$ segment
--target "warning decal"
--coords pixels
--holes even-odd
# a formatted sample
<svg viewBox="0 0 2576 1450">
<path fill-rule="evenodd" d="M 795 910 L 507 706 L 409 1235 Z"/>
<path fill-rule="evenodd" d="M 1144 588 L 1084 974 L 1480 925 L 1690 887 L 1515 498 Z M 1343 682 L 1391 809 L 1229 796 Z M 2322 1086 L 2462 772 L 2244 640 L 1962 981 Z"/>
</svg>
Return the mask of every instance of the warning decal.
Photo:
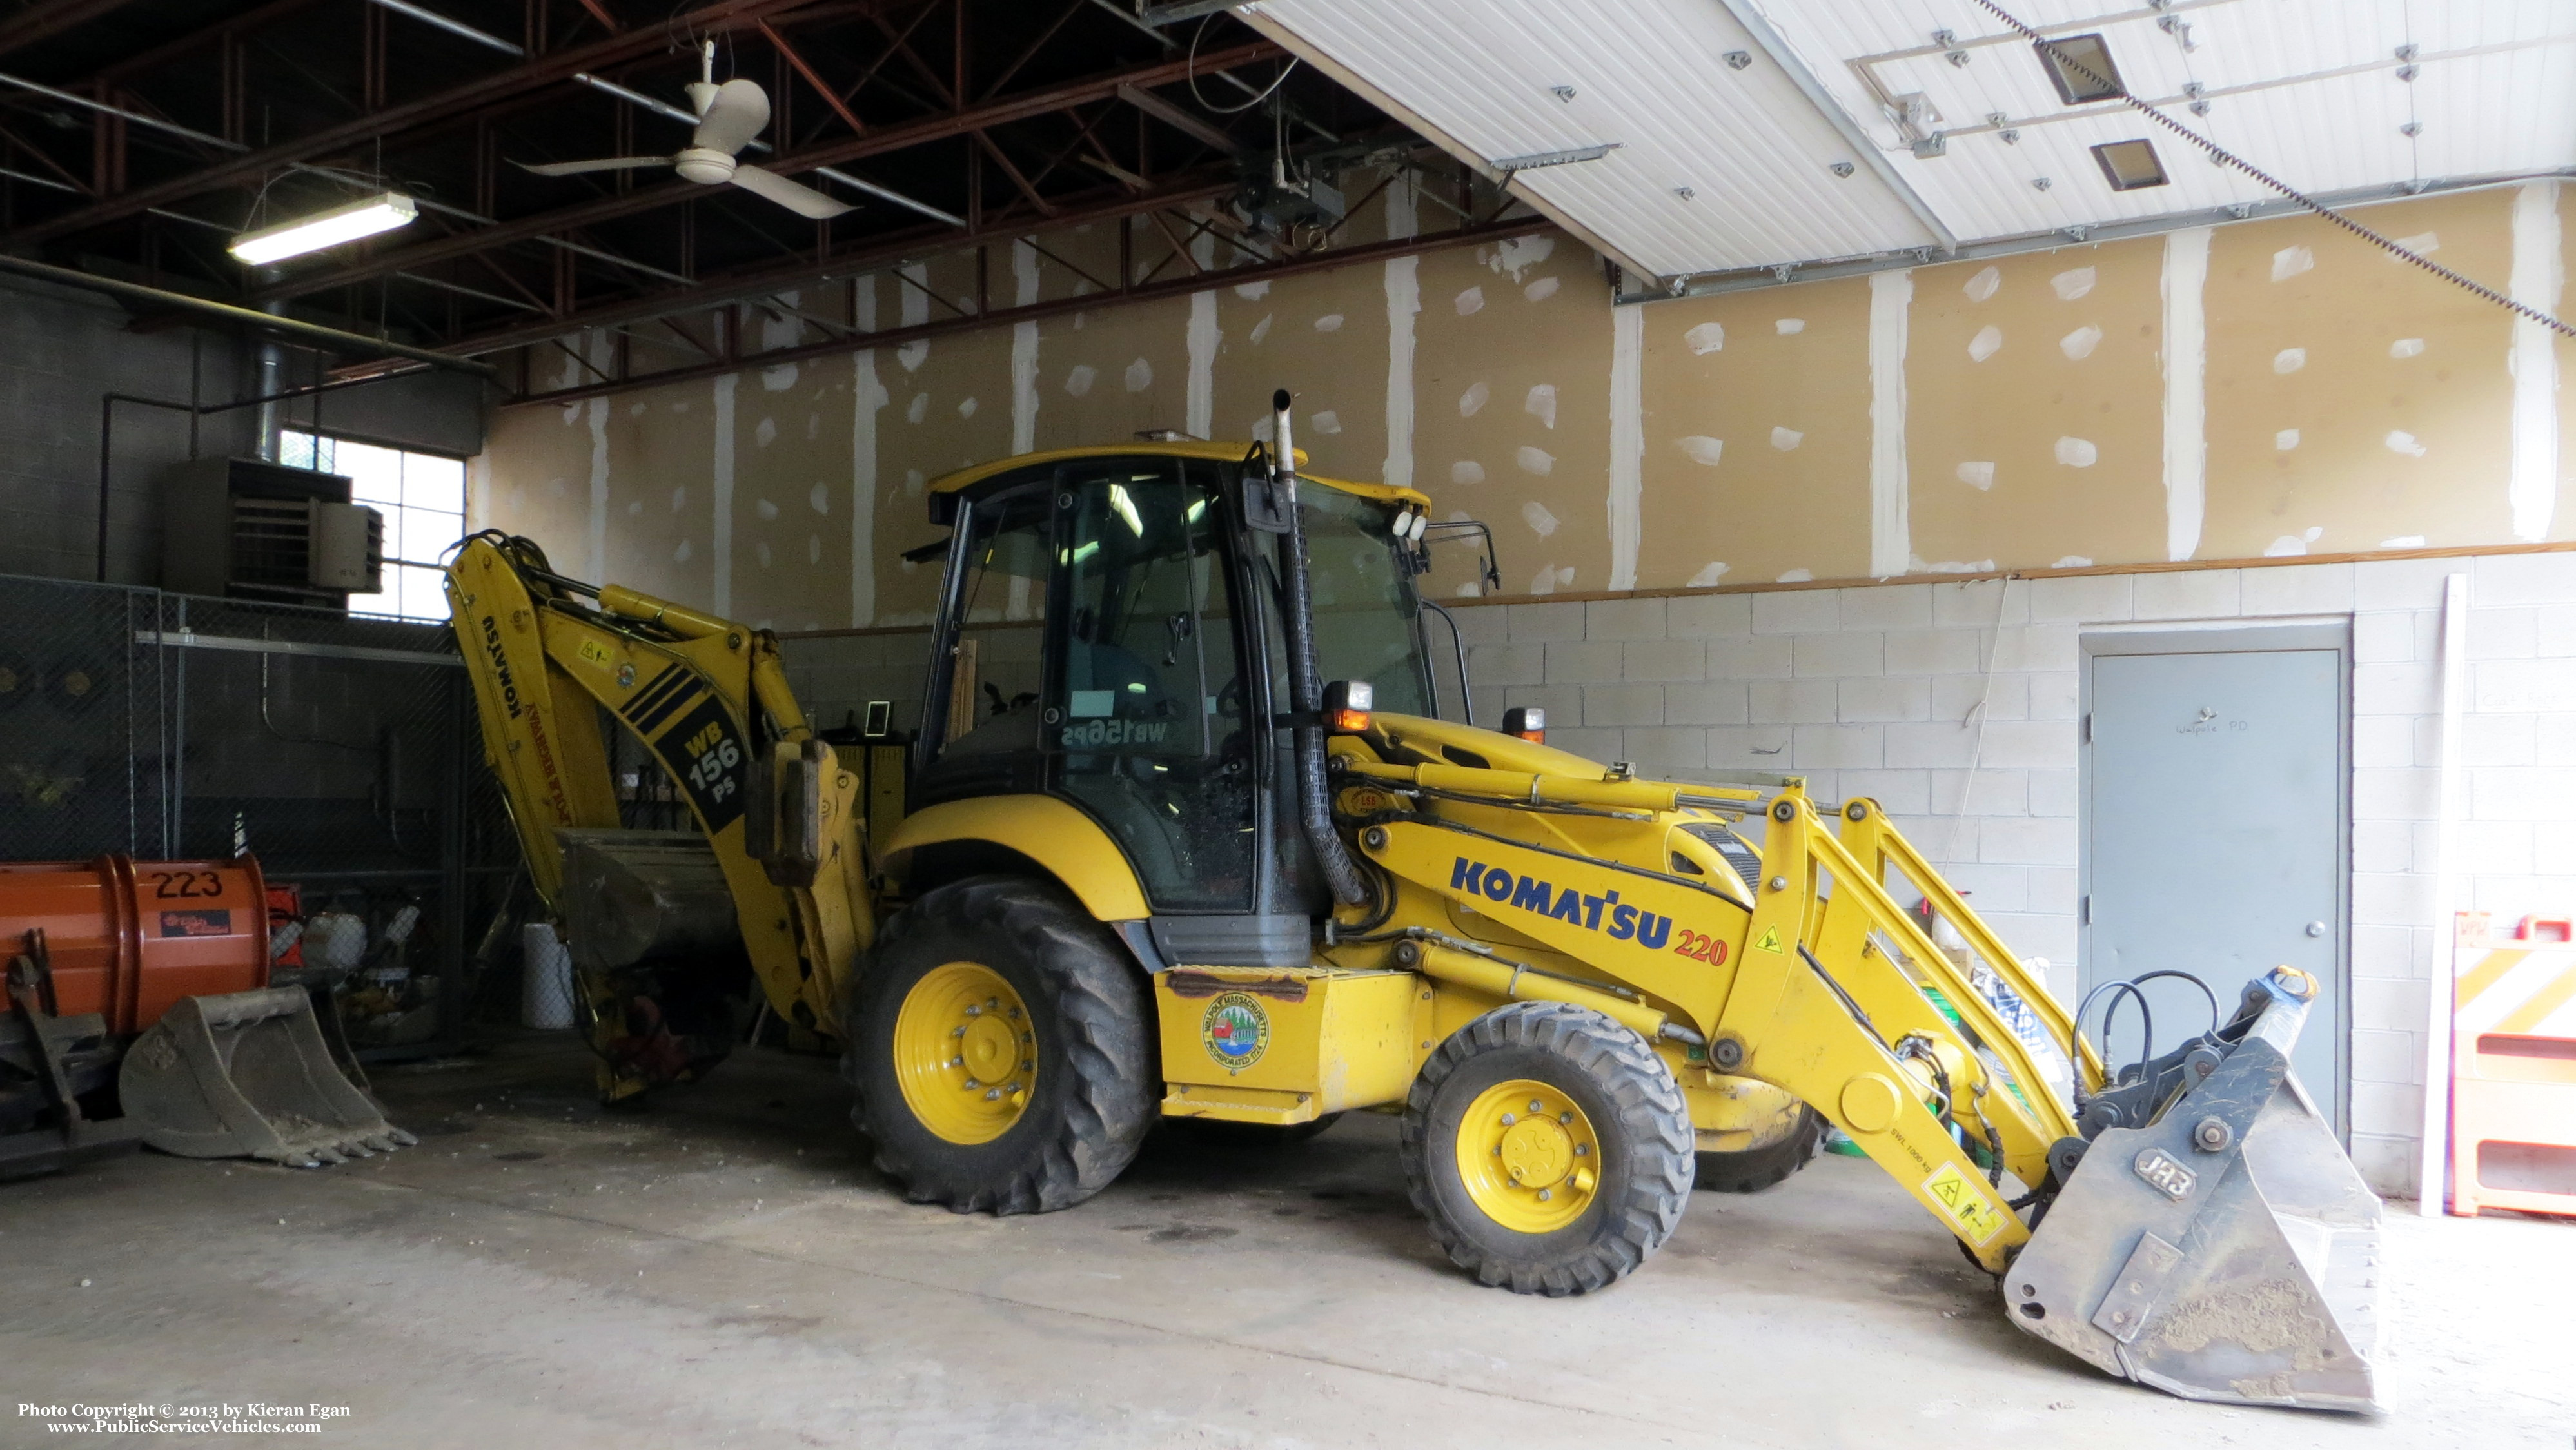
<svg viewBox="0 0 2576 1450">
<path fill-rule="evenodd" d="M 1778 929 L 1775 925 L 1766 928 L 1754 944 L 1755 949 L 1767 951 L 1777 954 L 1783 952 Z"/>
<path fill-rule="evenodd" d="M 2003 1227 L 2005 1214 L 1952 1163 L 1944 1162 L 1922 1185 L 1922 1192 L 1956 1222 L 1970 1243 L 1981 1246 L 1993 1238 Z"/>
</svg>

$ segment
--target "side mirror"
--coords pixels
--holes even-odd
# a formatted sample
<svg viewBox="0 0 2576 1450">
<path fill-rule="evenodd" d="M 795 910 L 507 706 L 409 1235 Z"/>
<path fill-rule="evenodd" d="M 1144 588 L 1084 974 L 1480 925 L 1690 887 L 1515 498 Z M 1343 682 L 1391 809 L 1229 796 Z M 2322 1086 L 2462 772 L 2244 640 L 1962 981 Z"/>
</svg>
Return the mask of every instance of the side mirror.
<svg viewBox="0 0 2576 1450">
<path fill-rule="evenodd" d="M 1373 705 L 1373 686 L 1365 681 L 1340 680 L 1328 683 L 1323 691 L 1321 713 L 1326 730 L 1336 734 L 1358 734 L 1370 729 Z"/>
<path fill-rule="evenodd" d="M 1278 489 L 1266 468 L 1246 467 L 1241 476 L 1240 499 L 1246 526 L 1256 531 L 1285 535 L 1289 526 L 1288 516 Z"/>
<path fill-rule="evenodd" d="M 748 773 L 744 820 L 746 853 L 763 864 L 766 876 L 775 885 L 807 888 L 817 878 L 824 848 L 824 792 L 838 761 L 830 744 L 810 736 L 804 741 L 775 743 L 765 755 L 756 755 Z"/>
</svg>

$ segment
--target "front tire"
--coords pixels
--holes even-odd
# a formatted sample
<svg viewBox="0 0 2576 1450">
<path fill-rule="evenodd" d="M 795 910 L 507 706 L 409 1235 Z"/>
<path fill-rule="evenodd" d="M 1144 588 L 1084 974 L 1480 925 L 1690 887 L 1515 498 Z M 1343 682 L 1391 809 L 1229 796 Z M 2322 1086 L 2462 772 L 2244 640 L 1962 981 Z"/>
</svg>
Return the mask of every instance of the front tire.
<svg viewBox="0 0 2576 1450">
<path fill-rule="evenodd" d="M 1632 1272 L 1667 1239 L 1681 1217 L 1693 1179 L 1693 1133 L 1683 1096 L 1669 1069 L 1636 1033 L 1600 1012 L 1560 1003 L 1521 1001 L 1485 1014 L 1443 1043 L 1418 1075 L 1406 1104 L 1400 1149 L 1413 1202 L 1449 1259 L 1490 1285 L 1555 1296 L 1592 1292 Z"/>
<path fill-rule="evenodd" d="M 842 1015 L 852 1029 L 843 1073 L 859 1091 L 852 1121 L 876 1145 L 875 1166 L 902 1185 L 908 1198 L 965 1212 L 1026 1213 L 1069 1208 L 1105 1188 L 1131 1161 L 1156 1118 L 1153 1016 L 1146 979 L 1112 936 L 1051 882 L 988 875 L 933 888 L 893 918 L 847 989 Z"/>
</svg>

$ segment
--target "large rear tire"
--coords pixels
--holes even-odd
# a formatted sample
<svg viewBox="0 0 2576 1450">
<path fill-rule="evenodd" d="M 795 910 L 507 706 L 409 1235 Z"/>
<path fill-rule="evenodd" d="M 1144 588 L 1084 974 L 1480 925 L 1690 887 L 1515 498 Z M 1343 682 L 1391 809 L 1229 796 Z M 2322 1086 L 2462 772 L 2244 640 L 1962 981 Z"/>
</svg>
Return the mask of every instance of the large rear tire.
<svg viewBox="0 0 2576 1450">
<path fill-rule="evenodd" d="M 1416 1078 L 1403 1117 L 1401 1152 L 1413 1202 L 1449 1259 L 1487 1284 L 1559 1297 L 1604 1288 L 1644 1263 L 1677 1226 L 1691 1186 L 1693 1133 L 1684 1098 L 1669 1069 L 1636 1033 L 1600 1012 L 1560 1003 L 1522 1001 L 1485 1014 L 1443 1043 Z"/>
<path fill-rule="evenodd" d="M 1794 1128 L 1785 1136 L 1769 1144 L 1737 1152 L 1701 1152 L 1696 1155 L 1696 1187 L 1730 1193 L 1751 1193 L 1776 1185 L 1815 1159 L 1819 1152 L 1823 1134 L 1823 1120 L 1812 1108 L 1800 1103 Z"/>
<path fill-rule="evenodd" d="M 1027 1213 L 1069 1208 L 1103 1189 L 1130 1163 L 1156 1118 L 1155 1040 L 1150 994 L 1143 974 L 1110 934 L 1051 882 L 987 875 L 933 888 L 892 919 L 847 989 L 843 1020 L 852 1027 L 843 1072 L 859 1092 L 852 1120 L 876 1145 L 875 1166 L 901 1184 L 911 1201 L 942 1204 L 958 1212 Z"/>
</svg>

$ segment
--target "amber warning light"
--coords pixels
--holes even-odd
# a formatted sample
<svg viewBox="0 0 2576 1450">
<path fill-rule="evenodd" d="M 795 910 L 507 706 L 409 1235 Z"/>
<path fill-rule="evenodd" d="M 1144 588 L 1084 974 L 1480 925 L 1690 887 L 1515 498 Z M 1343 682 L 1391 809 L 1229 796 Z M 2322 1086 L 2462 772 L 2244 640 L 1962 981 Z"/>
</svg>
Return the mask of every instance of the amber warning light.
<svg viewBox="0 0 2576 1450">
<path fill-rule="evenodd" d="M 1505 711 L 1501 728 L 1503 733 L 1532 743 L 1545 744 L 1545 711 L 1539 707 L 1516 707 Z"/>
<path fill-rule="evenodd" d="M 1365 732 L 1370 727 L 1374 688 L 1366 681 L 1333 681 L 1325 687 L 1322 713 L 1327 727 L 1334 734 L 1356 734 Z"/>
</svg>

